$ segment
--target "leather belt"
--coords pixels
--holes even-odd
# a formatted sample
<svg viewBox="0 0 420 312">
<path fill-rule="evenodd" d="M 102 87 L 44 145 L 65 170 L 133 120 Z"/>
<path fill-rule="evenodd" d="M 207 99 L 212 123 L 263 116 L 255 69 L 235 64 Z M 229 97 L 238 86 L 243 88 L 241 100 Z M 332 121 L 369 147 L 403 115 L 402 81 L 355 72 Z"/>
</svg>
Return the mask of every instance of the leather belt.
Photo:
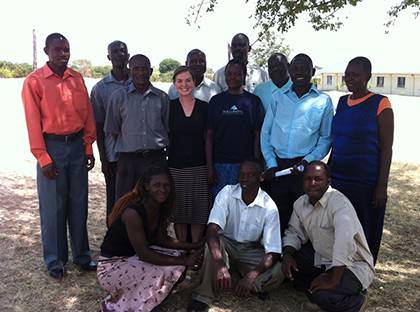
<svg viewBox="0 0 420 312">
<path fill-rule="evenodd" d="M 78 131 L 78 132 L 66 135 L 62 135 L 50 134 L 44 133 L 44 138 L 47 139 L 64 142 L 66 143 L 74 141 L 80 138 L 82 138 L 83 134 L 83 130 Z"/>
</svg>

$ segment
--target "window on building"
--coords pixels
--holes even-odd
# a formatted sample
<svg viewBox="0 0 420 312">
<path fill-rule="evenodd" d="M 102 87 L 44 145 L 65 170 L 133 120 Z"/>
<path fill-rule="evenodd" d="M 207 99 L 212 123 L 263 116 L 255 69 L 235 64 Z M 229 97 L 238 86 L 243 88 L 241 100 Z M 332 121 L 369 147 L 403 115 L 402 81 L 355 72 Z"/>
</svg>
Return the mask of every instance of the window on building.
<svg viewBox="0 0 420 312">
<path fill-rule="evenodd" d="M 332 85 L 332 76 L 331 75 L 327 75 L 327 85 Z"/>
<path fill-rule="evenodd" d="M 376 83 L 376 87 L 382 87 L 380 88 L 384 87 L 384 77 L 382 76 L 378 76 L 377 79 Z"/>
<path fill-rule="evenodd" d="M 405 88 L 406 80 L 406 78 L 404 77 L 397 77 L 397 87 L 400 88 Z"/>
</svg>

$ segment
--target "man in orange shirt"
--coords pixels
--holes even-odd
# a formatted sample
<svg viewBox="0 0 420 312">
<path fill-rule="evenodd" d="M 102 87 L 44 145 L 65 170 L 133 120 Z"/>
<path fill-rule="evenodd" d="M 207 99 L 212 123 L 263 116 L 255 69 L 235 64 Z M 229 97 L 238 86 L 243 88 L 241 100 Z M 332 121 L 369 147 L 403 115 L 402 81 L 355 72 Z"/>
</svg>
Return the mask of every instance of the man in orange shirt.
<svg viewBox="0 0 420 312">
<path fill-rule="evenodd" d="M 47 36 L 44 51 L 48 56 L 49 60 L 46 65 L 30 74 L 24 82 L 22 93 L 31 151 L 38 161 L 37 170 L 37 181 L 44 259 L 50 276 L 59 279 L 64 275 L 64 266 L 68 259 L 67 232 L 67 223 L 69 228 L 74 263 L 84 270 L 96 270 L 96 263 L 91 260 L 86 224 L 87 218 L 88 183 L 87 172 L 93 168 L 95 161 L 93 155 L 92 145 L 96 138 L 94 116 L 82 75 L 67 66 L 70 54 L 68 41 L 62 34 L 54 33 Z"/>
</svg>

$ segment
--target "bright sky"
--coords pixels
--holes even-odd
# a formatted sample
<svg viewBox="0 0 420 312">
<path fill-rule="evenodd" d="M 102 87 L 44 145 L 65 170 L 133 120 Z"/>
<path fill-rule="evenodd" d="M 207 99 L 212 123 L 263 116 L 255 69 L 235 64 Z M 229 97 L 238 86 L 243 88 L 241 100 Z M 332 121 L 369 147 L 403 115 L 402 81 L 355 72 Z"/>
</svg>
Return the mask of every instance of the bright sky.
<svg viewBox="0 0 420 312">
<path fill-rule="evenodd" d="M 0 52 L 0 60 L 32 63 L 32 28 L 36 29 L 38 40 L 38 62 L 39 66 L 47 60 L 42 50 L 45 38 L 49 33 L 60 32 L 69 39 L 71 48 L 71 60 L 80 59 L 90 59 L 94 65 L 107 65 L 106 47 L 109 42 L 118 39 L 127 43 L 131 55 L 139 53 L 146 54 L 151 60 L 153 66 L 157 66 L 162 59 L 170 57 L 184 63 L 187 52 L 194 48 L 199 48 L 207 54 L 208 66 L 215 70 L 227 63 L 227 44 L 235 33 L 242 32 L 247 33 L 252 43 L 257 37 L 257 31 L 253 29 L 253 20 L 249 18 L 253 10 L 252 2 L 245 5 L 245 0 L 220 0 L 214 13 L 205 14 L 200 21 L 200 28 L 187 26 L 185 22 L 189 6 L 199 0 L 181 0 L 173 1 L 155 0 L 151 1 L 141 0 L 112 1 L 108 0 L 76 0 L 64 2 L 49 0 L 15 0 L 2 3 L 2 17 L 0 21 L 0 37 L 2 41 Z M 313 30 L 304 17 L 300 18 L 295 26 L 288 33 L 283 35 L 292 50 L 291 56 L 304 51 L 311 56 L 315 64 L 327 70 L 336 71 L 343 70 L 349 60 L 354 56 L 363 55 L 371 58 L 374 72 L 420 72 L 420 45 L 418 41 L 420 37 L 420 18 L 415 19 L 411 13 L 405 11 L 391 29 L 389 35 L 384 34 L 387 17 L 386 11 L 396 1 L 386 0 L 366 0 L 355 8 L 347 8 L 343 14 L 349 18 L 344 20 L 344 26 L 338 32 L 322 31 L 317 32 Z"/>
</svg>

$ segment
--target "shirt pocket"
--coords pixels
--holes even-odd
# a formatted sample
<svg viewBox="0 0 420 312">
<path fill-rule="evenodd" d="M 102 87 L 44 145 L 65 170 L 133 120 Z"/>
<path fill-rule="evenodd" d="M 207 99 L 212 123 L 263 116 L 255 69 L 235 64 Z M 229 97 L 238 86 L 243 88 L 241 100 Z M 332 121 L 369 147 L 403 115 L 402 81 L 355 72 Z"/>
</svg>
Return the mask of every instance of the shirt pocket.
<svg viewBox="0 0 420 312">
<path fill-rule="evenodd" d="M 246 224 L 246 229 L 245 227 L 246 234 L 246 238 L 245 236 L 246 241 L 253 242 L 255 242 L 260 241 L 263 231 L 263 225 L 258 223 L 253 223 L 255 222 Z"/>
<path fill-rule="evenodd" d="M 71 96 L 72 98 L 72 103 L 75 110 L 81 119 L 84 120 L 86 119 L 88 109 L 87 105 L 89 105 L 89 103 L 87 99 L 87 95 L 85 92 L 79 91 L 73 91 Z"/>
<path fill-rule="evenodd" d="M 318 131 L 320 127 L 322 119 L 323 111 L 321 108 L 313 107 L 311 109 L 304 114 L 304 119 L 303 119 L 305 127 L 307 130 L 308 134 L 313 133 Z"/>
</svg>

